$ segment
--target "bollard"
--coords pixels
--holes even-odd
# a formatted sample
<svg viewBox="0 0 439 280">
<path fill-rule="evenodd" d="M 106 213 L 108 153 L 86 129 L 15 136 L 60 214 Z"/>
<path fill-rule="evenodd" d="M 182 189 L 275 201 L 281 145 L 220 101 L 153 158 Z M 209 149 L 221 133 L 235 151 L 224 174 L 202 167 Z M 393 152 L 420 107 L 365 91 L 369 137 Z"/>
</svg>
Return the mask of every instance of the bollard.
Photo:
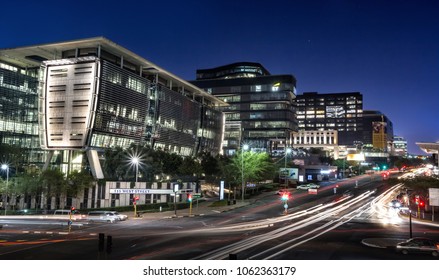
<svg viewBox="0 0 439 280">
<path fill-rule="evenodd" d="M 107 236 L 107 242 L 106 251 L 109 255 L 112 251 L 112 236 Z"/>
<path fill-rule="evenodd" d="M 101 233 L 99 233 L 99 241 L 98 250 L 99 252 L 103 252 L 104 250 L 105 234 Z"/>
</svg>

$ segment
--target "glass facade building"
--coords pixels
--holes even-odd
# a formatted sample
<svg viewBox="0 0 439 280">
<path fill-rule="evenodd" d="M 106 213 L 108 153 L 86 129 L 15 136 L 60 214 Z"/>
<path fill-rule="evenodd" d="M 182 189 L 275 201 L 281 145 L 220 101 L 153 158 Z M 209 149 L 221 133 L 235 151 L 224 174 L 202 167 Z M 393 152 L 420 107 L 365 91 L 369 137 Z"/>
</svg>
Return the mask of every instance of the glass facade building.
<svg viewBox="0 0 439 280">
<path fill-rule="evenodd" d="M 284 152 L 287 145 L 291 145 L 291 133 L 297 130 L 294 102 L 296 95 L 296 79 L 291 75 L 271 75 L 260 63 L 241 62 L 209 69 L 197 70 L 196 76 L 197 80 L 190 82 L 230 105 L 222 108 L 225 114 L 226 122 L 223 146 L 224 154 L 233 155 L 243 143 L 247 144 L 255 151 L 264 151 L 274 155 Z"/>
<path fill-rule="evenodd" d="M 297 118 L 299 130 L 320 130 L 324 131 L 331 130 L 338 130 L 338 145 L 354 146 L 354 142 L 362 141 L 363 121 L 363 100 L 362 96 L 359 92 L 337 93 L 327 93 L 323 94 L 315 92 L 307 92 L 297 96 Z"/>
<path fill-rule="evenodd" d="M 95 177 L 101 178 L 98 153 L 108 148 L 119 147 L 127 148 L 130 144 L 148 145 L 185 156 L 194 156 L 201 151 L 213 154 L 221 153 L 224 125 L 224 114 L 217 108 L 228 104 L 126 49 L 103 37 L 0 50 L 0 135 L 2 143 L 18 144 L 34 152 L 29 154 L 29 162 L 48 163 L 53 154 L 65 164 L 72 164 L 74 158 L 85 151 Z M 43 157 L 44 151 L 50 151 L 48 158 Z M 71 166 L 65 166 L 64 171 L 71 170 Z"/>
<path fill-rule="evenodd" d="M 382 152 L 391 153 L 393 149 L 393 141 L 394 135 L 393 128 L 393 124 L 388 117 L 379 111 L 369 110 L 364 110 L 363 115 L 363 144 L 375 150 Z"/>
<path fill-rule="evenodd" d="M 44 152 L 39 148 L 38 129 L 38 75 L 39 71 L 38 67 L 21 68 L 0 61 L 0 143 L 19 146 L 20 148 L 24 149 L 22 166 L 28 166 L 42 162 L 44 158 Z"/>
</svg>

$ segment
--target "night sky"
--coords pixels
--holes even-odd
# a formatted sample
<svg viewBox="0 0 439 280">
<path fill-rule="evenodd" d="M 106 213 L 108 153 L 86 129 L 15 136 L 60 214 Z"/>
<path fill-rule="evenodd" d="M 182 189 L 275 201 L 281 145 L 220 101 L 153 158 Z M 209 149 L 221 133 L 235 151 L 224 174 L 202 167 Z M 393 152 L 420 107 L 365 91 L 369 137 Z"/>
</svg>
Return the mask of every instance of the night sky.
<svg viewBox="0 0 439 280">
<path fill-rule="evenodd" d="M 273 74 L 291 74 L 296 77 L 298 94 L 312 90 L 321 93 L 362 92 L 365 110 L 378 110 L 388 116 L 393 123 L 395 135 L 404 136 L 409 142 L 409 153 L 423 154 L 414 142 L 437 142 L 439 138 L 439 1 L 408 0 L 386 1 L 365 0 L 361 1 L 299 1 L 263 0 L 243 1 L 236 0 L 206 1 L 187 0 L 183 1 L 112 1 L 48 1 L 40 0 L 30 4 L 23 1 L 3 1 L 1 7 L 0 48 L 7 48 L 102 36 L 109 39 L 182 78 L 194 81 L 196 69 L 210 68 L 240 61 L 260 62 Z"/>
</svg>

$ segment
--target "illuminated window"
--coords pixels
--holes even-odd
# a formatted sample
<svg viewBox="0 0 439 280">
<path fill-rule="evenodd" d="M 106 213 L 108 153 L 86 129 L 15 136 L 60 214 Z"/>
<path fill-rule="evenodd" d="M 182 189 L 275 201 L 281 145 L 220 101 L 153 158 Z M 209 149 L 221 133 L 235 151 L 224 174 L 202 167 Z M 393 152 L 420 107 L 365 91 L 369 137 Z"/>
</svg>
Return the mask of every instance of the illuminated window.
<svg viewBox="0 0 439 280">
<path fill-rule="evenodd" d="M 279 81 L 278 83 L 276 83 L 272 85 L 272 91 L 278 91 L 281 84 Z"/>
</svg>

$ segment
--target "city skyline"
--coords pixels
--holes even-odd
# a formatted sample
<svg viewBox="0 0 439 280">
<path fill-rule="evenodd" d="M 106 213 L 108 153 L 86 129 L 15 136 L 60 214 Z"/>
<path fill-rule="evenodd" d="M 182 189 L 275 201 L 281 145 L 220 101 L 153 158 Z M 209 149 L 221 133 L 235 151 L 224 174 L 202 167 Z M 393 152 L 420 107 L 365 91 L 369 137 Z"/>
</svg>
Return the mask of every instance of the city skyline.
<svg viewBox="0 0 439 280">
<path fill-rule="evenodd" d="M 146 3 L 135 1 L 125 1 L 122 6 L 117 1 L 77 1 L 74 7 L 61 7 L 54 1 L 41 1 L 24 5 L 16 3 L 4 3 L 3 28 L 0 32 L 2 40 L 1 48 L 8 48 L 93 37 L 103 36 L 140 55 L 186 80 L 194 80 L 196 69 L 211 68 L 239 61 L 259 62 L 273 74 L 292 74 L 297 78 L 297 94 L 305 92 L 333 93 L 358 91 L 363 95 L 364 109 L 381 111 L 393 122 L 395 135 L 404 137 L 408 142 L 409 153 L 422 154 L 415 142 L 434 142 L 439 140 L 439 114 L 435 107 L 438 103 L 439 79 L 439 37 L 437 33 L 439 21 L 435 15 L 439 4 L 434 1 L 322 1 L 271 1 L 269 6 L 260 1 L 212 1 L 200 4 L 195 1 Z"/>
</svg>

